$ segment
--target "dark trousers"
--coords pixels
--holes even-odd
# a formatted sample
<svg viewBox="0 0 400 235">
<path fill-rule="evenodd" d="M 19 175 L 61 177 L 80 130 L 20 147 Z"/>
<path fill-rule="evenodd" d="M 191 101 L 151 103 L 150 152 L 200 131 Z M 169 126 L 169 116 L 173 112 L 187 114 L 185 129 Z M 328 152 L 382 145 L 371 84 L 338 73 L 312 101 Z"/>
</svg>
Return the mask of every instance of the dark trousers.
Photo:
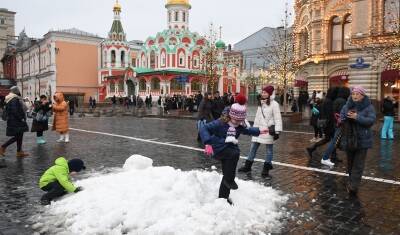
<svg viewBox="0 0 400 235">
<path fill-rule="evenodd" d="M 240 154 L 239 150 L 234 148 L 228 147 L 227 147 L 221 153 L 220 152 L 216 158 L 216 159 L 221 161 L 223 177 L 220 185 L 219 194 L 219 198 L 224 198 L 228 199 L 230 193 L 230 189 L 225 186 L 223 182 L 224 180 L 228 182 L 233 182 L 235 178 L 236 173 L 236 169 Z"/>
<path fill-rule="evenodd" d="M 69 111 L 70 115 L 73 116 L 75 110 L 73 109 L 75 108 L 70 108 Z"/>
<path fill-rule="evenodd" d="M 317 127 L 316 125 L 313 126 L 314 130 L 315 138 L 322 138 L 323 132 L 322 134 L 322 129 Z"/>
<path fill-rule="evenodd" d="M 5 143 L 1 146 L 4 148 L 8 148 L 7 147 L 15 142 L 17 142 L 17 150 L 18 152 L 22 151 L 23 134 L 24 133 L 19 133 L 21 134 L 18 134 L 10 139 Z"/>
<path fill-rule="evenodd" d="M 352 190 L 357 191 L 361 182 L 362 177 L 364 169 L 366 156 L 367 154 L 367 149 L 358 149 L 360 150 L 352 151 L 346 151 L 348 165 L 349 181 Z"/>
<path fill-rule="evenodd" d="M 311 148 L 312 150 L 316 150 L 317 148 L 326 144 L 330 142 L 331 138 L 332 137 L 328 136 L 324 135 L 326 136 L 321 140 L 312 145 Z"/>
<path fill-rule="evenodd" d="M 40 188 L 48 193 L 44 194 L 41 198 L 41 200 L 46 200 L 51 201 L 66 194 L 67 193 L 60 183 L 57 181 L 50 183 L 42 188 Z"/>
<path fill-rule="evenodd" d="M 42 137 L 43 135 L 43 131 L 37 131 L 36 134 L 37 137 Z"/>
</svg>

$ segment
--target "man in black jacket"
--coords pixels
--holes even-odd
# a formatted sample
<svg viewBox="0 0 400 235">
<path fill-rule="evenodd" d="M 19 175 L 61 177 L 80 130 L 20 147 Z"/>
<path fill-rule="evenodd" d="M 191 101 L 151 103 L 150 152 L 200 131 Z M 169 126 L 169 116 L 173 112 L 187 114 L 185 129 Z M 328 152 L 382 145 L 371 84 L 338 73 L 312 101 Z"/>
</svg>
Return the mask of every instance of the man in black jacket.
<svg viewBox="0 0 400 235">
<path fill-rule="evenodd" d="M 22 145 L 24 132 L 26 132 L 29 130 L 28 126 L 26 122 L 26 107 L 22 100 L 20 92 L 18 86 L 14 86 L 10 88 L 10 92 L 5 98 L 7 117 L 7 124 L 6 135 L 13 138 L 10 139 L 0 147 L 0 157 L 5 155 L 6 148 L 15 142 L 17 142 L 17 152 L 16 157 L 25 157 L 30 155 L 22 151 Z"/>
<path fill-rule="evenodd" d="M 225 104 L 223 100 L 220 95 L 219 91 L 217 91 L 214 93 L 214 97 L 212 102 L 213 106 L 212 109 L 212 114 L 215 120 L 216 119 L 220 118 L 220 117 L 225 107 Z"/>
</svg>

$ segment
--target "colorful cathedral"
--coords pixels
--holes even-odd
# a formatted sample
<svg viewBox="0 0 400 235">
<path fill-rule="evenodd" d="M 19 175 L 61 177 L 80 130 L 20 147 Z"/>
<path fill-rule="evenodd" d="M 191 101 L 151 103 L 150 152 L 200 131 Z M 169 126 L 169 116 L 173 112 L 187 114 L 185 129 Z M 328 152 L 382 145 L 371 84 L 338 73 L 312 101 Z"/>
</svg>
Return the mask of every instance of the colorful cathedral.
<svg viewBox="0 0 400 235">
<path fill-rule="evenodd" d="M 127 41 L 120 18 L 121 6 L 117 1 L 113 8 L 114 14 L 114 20 L 107 39 L 100 44 L 101 58 L 101 64 L 99 72 L 99 98 L 101 102 L 113 96 L 124 97 L 139 96 L 143 97 L 152 95 L 153 99 L 163 95 L 167 96 L 178 95 L 190 96 L 202 92 L 211 91 L 210 80 L 206 75 L 203 56 L 210 46 L 210 42 L 204 37 L 199 34 L 189 30 L 189 19 L 191 6 L 188 0 L 168 0 L 165 6 L 167 10 L 167 29 L 152 37 L 148 37 L 145 42 L 138 46 Z M 226 92 L 239 93 L 245 93 L 245 87 L 241 86 L 239 77 L 240 73 L 239 68 L 224 63 L 225 43 L 220 39 L 212 45 L 216 52 L 215 73 L 218 81 L 213 81 L 217 90 L 222 94 Z"/>
</svg>

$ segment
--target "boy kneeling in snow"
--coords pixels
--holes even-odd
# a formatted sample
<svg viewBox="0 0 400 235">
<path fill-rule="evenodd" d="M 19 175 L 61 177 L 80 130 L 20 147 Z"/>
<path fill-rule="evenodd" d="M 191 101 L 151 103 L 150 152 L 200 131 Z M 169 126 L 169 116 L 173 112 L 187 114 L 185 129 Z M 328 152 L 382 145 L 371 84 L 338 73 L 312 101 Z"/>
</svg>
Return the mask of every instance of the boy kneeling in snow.
<svg viewBox="0 0 400 235">
<path fill-rule="evenodd" d="M 233 190 L 239 189 L 235 181 L 236 169 L 240 154 L 240 150 L 238 146 L 238 138 L 240 134 L 255 136 L 268 133 L 268 129 L 251 128 L 246 119 L 246 108 L 245 104 L 247 100 L 244 96 L 238 95 L 236 98 L 236 103 L 231 106 L 230 109 L 225 109 L 220 119 L 214 121 L 206 124 L 202 123 L 200 126 L 200 135 L 202 140 L 205 145 L 205 152 L 207 155 L 211 155 L 222 163 L 222 169 L 223 177 L 220 185 L 219 194 L 219 198 L 225 198 L 229 204 L 233 204 L 229 197 L 231 188 Z"/>
<path fill-rule="evenodd" d="M 51 201 L 68 193 L 76 192 L 82 191 L 82 187 L 75 187 L 71 182 L 68 175 L 74 175 L 82 170 L 86 169 L 82 160 L 78 159 L 74 159 L 67 161 L 64 157 L 60 157 L 55 160 L 55 165 L 49 168 L 41 177 L 39 182 L 39 186 L 42 190 L 48 192 L 41 197 L 41 205 L 48 205 Z"/>
</svg>

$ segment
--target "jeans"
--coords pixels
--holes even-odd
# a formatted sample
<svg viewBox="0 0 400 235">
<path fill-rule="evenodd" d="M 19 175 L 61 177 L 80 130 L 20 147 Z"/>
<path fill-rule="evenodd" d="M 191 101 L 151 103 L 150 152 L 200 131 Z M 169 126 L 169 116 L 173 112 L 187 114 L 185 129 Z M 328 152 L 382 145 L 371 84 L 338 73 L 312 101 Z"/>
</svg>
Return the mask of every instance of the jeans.
<svg viewBox="0 0 400 235">
<path fill-rule="evenodd" d="M 330 141 L 328 147 L 325 151 L 323 155 L 323 160 L 328 160 L 332 154 L 335 154 L 336 156 L 336 146 L 335 146 L 340 130 L 339 128 L 336 128 L 334 136 Z"/>
<path fill-rule="evenodd" d="M 384 116 L 384 123 L 381 132 L 381 138 L 383 139 L 390 138 L 388 139 L 393 139 L 394 137 L 393 133 L 393 129 L 394 117 L 392 116 Z"/>
<path fill-rule="evenodd" d="M 219 190 L 219 198 L 224 198 L 228 199 L 230 193 L 230 189 L 226 187 L 223 181 L 232 182 L 234 181 L 236 174 L 236 169 L 240 154 L 239 150 L 238 150 L 234 148 L 227 147 L 215 157 L 217 160 L 221 161 L 222 167 L 223 178 L 222 178 Z"/>
<path fill-rule="evenodd" d="M 260 145 L 260 143 L 254 142 L 252 142 L 248 158 L 246 159 L 250 161 L 254 161 L 254 160 L 256 156 L 257 151 Z M 271 163 L 273 159 L 273 144 L 266 144 L 266 152 L 265 163 Z"/>
</svg>

